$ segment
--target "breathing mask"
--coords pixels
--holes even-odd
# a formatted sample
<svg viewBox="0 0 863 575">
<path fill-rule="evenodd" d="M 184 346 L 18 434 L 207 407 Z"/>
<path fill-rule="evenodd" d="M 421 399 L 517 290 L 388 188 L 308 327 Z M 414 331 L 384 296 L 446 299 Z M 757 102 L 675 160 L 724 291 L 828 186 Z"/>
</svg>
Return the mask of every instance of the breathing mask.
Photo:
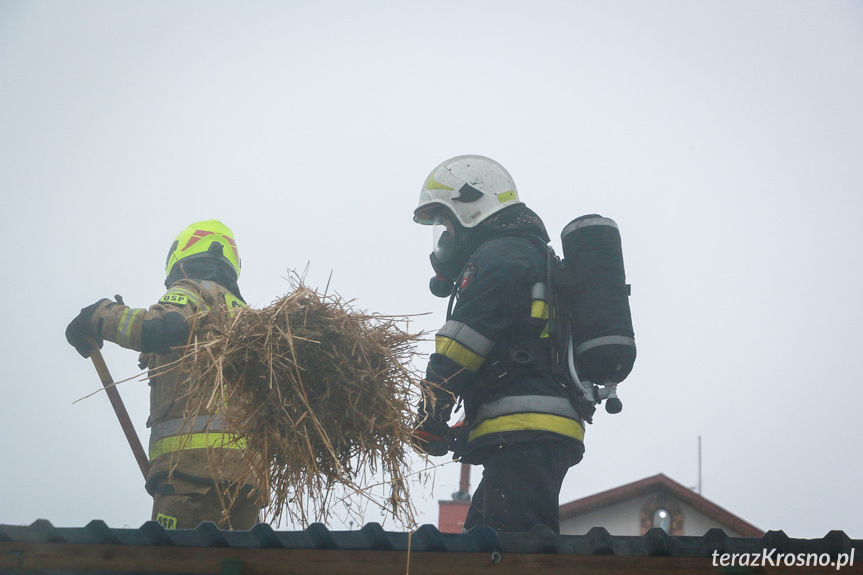
<svg viewBox="0 0 863 575">
<path fill-rule="evenodd" d="M 457 230 L 451 219 L 437 215 L 432 222 L 433 238 L 433 245 L 430 257 L 431 263 L 436 275 L 429 281 L 429 288 L 433 295 L 444 298 L 450 296 L 457 275 L 461 270 L 463 264 L 458 256 L 459 252 L 457 238 Z"/>
</svg>

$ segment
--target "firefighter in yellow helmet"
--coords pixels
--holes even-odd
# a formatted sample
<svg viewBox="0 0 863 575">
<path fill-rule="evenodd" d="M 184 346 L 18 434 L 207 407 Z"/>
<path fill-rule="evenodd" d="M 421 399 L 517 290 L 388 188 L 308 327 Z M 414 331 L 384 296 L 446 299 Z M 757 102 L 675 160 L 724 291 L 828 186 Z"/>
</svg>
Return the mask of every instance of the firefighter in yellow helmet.
<svg viewBox="0 0 863 575">
<path fill-rule="evenodd" d="M 150 471 L 145 486 L 154 499 L 152 518 L 168 529 L 190 529 L 205 521 L 213 521 L 223 528 L 249 529 L 256 523 L 259 511 L 257 479 L 243 454 L 243 442 L 231 434 L 222 415 L 214 408 L 214 413 L 202 413 L 192 421 L 183 415 L 194 383 L 178 375 L 178 370 L 159 369 L 180 359 L 177 347 L 186 345 L 195 331 L 206 326 L 207 316 L 246 306 L 237 284 L 240 268 L 240 259 L 232 231 L 219 221 L 209 220 L 192 224 L 179 234 L 170 248 L 166 265 L 166 292 L 158 302 L 147 309 L 127 307 L 122 301 L 101 300 L 83 309 L 67 328 L 66 337 L 82 356 L 89 357 L 94 339 L 101 349 L 104 339 L 140 352 L 140 366 L 149 368 L 151 392 L 150 414 L 147 424 L 151 431 L 149 446 Z M 232 503 L 223 498 L 226 493 L 231 494 Z"/>
</svg>

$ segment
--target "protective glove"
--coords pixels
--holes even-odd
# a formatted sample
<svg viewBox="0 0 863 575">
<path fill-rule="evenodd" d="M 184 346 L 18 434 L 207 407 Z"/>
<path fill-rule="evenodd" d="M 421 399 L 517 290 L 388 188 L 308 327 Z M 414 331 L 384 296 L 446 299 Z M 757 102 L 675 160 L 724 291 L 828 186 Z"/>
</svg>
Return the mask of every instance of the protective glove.
<svg viewBox="0 0 863 575">
<path fill-rule="evenodd" d="M 412 443 L 415 449 L 421 452 L 433 456 L 443 456 L 448 453 L 447 440 L 444 436 L 420 429 L 414 431 L 412 438 Z"/>
<path fill-rule="evenodd" d="M 91 326 L 91 319 L 94 312 L 102 303 L 109 300 L 103 298 L 97 302 L 82 309 L 79 315 L 70 322 L 65 331 L 66 338 L 70 345 L 74 346 L 82 357 L 87 358 L 91 355 L 93 341 L 95 341 L 100 350 L 103 346 L 103 340 L 101 334 L 93 333 Z"/>
<path fill-rule="evenodd" d="M 469 427 L 463 416 L 458 422 L 451 426 L 447 438 L 448 450 L 453 452 L 453 459 L 458 460 L 462 457 L 466 450 L 468 442 L 468 437 Z"/>
<path fill-rule="evenodd" d="M 440 394 L 436 398 L 434 393 L 424 393 L 420 400 L 417 410 L 416 428 L 412 438 L 412 444 L 417 451 L 434 456 L 442 456 L 447 454 L 450 433 L 450 429 L 447 424 L 452 408 L 452 395 L 440 389 Z M 426 408 L 429 401 L 434 408 L 430 409 Z"/>
</svg>

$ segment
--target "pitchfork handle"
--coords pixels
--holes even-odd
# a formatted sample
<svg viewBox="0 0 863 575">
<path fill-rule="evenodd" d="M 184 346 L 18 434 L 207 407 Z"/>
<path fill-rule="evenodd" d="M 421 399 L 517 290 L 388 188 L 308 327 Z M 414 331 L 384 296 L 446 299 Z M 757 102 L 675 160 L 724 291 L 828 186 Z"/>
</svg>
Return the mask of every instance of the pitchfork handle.
<svg viewBox="0 0 863 575">
<path fill-rule="evenodd" d="M 149 474 L 149 460 L 139 439 L 118 391 L 115 386 L 111 375 L 100 351 L 94 342 L 90 356 L 92 361 L 109 398 L 129 444 L 137 461 L 139 467 L 146 481 Z"/>
</svg>

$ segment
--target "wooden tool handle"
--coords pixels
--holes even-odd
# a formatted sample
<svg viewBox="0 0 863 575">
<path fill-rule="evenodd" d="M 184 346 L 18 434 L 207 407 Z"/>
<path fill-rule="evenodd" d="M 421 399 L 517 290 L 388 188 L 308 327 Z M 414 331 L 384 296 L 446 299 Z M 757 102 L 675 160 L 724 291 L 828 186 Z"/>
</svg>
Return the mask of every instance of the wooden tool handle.
<svg viewBox="0 0 863 575">
<path fill-rule="evenodd" d="M 143 475 L 146 481 L 149 474 L 149 461 L 146 453 L 137 435 L 128 413 L 116 388 L 110 373 L 98 347 L 94 344 L 90 356 L 107 394 Z"/>
</svg>

